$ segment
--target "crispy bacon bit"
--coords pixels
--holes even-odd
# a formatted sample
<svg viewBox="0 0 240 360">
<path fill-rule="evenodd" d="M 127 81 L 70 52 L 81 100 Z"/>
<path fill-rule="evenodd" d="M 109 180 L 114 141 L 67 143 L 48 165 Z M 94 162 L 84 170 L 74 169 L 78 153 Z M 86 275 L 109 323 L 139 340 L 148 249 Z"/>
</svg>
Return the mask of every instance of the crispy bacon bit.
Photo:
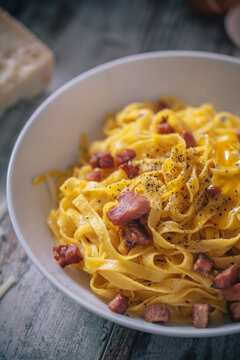
<svg viewBox="0 0 240 360">
<path fill-rule="evenodd" d="M 222 289 L 221 290 L 222 294 L 227 301 L 240 301 L 240 283 L 238 283 L 228 288 Z"/>
<path fill-rule="evenodd" d="M 121 152 L 116 154 L 116 161 L 118 166 L 119 166 L 128 162 L 128 161 L 133 159 L 136 155 L 135 151 L 130 149 L 127 149 Z"/>
<path fill-rule="evenodd" d="M 167 134 L 174 133 L 175 131 L 169 124 L 165 123 L 161 123 L 159 124 L 158 125 L 157 132 L 160 134 Z"/>
<path fill-rule="evenodd" d="M 108 305 L 108 307 L 110 310 L 119 314 L 124 314 L 128 307 L 128 298 L 122 295 L 123 294 L 118 294 Z"/>
<path fill-rule="evenodd" d="M 168 119 L 168 115 L 164 115 L 166 116 L 162 116 L 162 117 L 161 120 L 162 118 L 161 124 L 166 123 L 167 123 Z"/>
<path fill-rule="evenodd" d="M 102 181 L 103 178 L 100 170 L 93 170 L 95 171 L 88 172 L 86 175 L 86 180 L 90 181 L 94 181 L 98 182 Z"/>
<path fill-rule="evenodd" d="M 121 236 L 123 241 L 126 246 L 127 252 L 128 252 L 136 245 L 144 245 L 148 244 L 151 239 L 151 236 L 143 225 L 141 225 L 139 221 L 134 221 L 133 223 L 127 224 L 122 227 Z"/>
<path fill-rule="evenodd" d="M 57 247 L 53 247 L 54 258 L 57 260 L 59 265 L 63 267 L 64 267 L 71 264 L 78 263 L 83 259 L 82 255 L 78 247 L 74 244 L 68 244 L 66 245 L 61 245 Z"/>
<path fill-rule="evenodd" d="M 127 163 L 120 165 L 120 167 L 119 168 L 125 172 L 129 179 L 131 179 L 137 176 L 139 171 L 138 167 L 131 164 L 125 164 Z"/>
<path fill-rule="evenodd" d="M 192 306 L 192 311 L 193 321 L 194 327 L 199 328 L 205 328 L 208 326 L 209 320 L 210 307 L 209 304 L 197 303 Z"/>
<path fill-rule="evenodd" d="M 130 191 L 125 191 L 118 196 L 117 199 L 120 204 L 111 209 L 107 211 L 106 215 L 111 222 L 115 225 L 123 225 L 131 222 L 139 218 L 150 211 L 150 201 L 144 196 L 134 192 Z"/>
<path fill-rule="evenodd" d="M 189 131 L 183 130 L 181 134 L 181 135 L 185 141 L 186 143 L 186 147 L 188 148 L 192 147 L 196 147 L 197 145 L 196 141 L 191 131 Z"/>
<path fill-rule="evenodd" d="M 146 307 L 144 310 L 144 312 L 145 320 L 149 322 L 168 322 L 170 319 L 170 314 L 168 306 L 164 304 L 160 303 L 156 304 L 154 304 Z"/>
<path fill-rule="evenodd" d="M 193 270 L 197 272 L 198 272 L 204 276 L 206 276 L 212 269 L 214 265 L 214 263 L 207 255 L 203 253 L 199 253 L 195 262 L 193 266 Z"/>
<path fill-rule="evenodd" d="M 232 265 L 223 271 L 219 273 L 216 277 L 213 278 L 213 287 L 218 289 L 222 289 L 229 288 L 229 287 L 237 282 L 239 277 L 238 274 L 237 265 L 235 264 L 233 265 Z"/>
<path fill-rule="evenodd" d="M 208 187 L 206 191 L 207 191 L 207 195 L 211 197 L 212 198 L 213 198 L 219 195 L 221 191 L 220 187 L 215 185 L 212 185 Z"/>
<path fill-rule="evenodd" d="M 240 320 L 240 301 L 236 301 L 238 302 L 228 302 L 227 305 L 228 312 L 230 317 L 232 321 L 237 322 L 239 322 Z"/>
<path fill-rule="evenodd" d="M 90 160 L 90 165 L 94 168 L 98 167 L 101 168 L 110 168 L 114 167 L 114 160 L 112 156 L 108 150 L 106 150 L 106 151 L 94 153 Z"/>
<path fill-rule="evenodd" d="M 155 108 L 155 113 L 157 113 L 162 110 L 168 107 L 166 103 L 164 101 L 160 100 L 156 103 Z"/>
<path fill-rule="evenodd" d="M 146 214 L 142 216 L 139 220 L 141 225 L 146 226 L 148 225 L 148 219 L 149 213 L 146 213 Z"/>
<path fill-rule="evenodd" d="M 239 141 L 240 139 L 240 129 L 239 127 L 236 131 L 236 134 Z"/>
</svg>

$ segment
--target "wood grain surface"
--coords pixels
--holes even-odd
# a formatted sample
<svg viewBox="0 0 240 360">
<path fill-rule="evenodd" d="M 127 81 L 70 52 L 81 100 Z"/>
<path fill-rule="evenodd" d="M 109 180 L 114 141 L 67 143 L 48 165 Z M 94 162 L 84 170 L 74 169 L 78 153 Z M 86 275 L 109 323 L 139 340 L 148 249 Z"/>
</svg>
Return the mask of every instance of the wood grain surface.
<svg viewBox="0 0 240 360">
<path fill-rule="evenodd" d="M 28 258 L 16 238 L 7 211 L 5 189 L 7 166 L 14 143 L 22 127 L 30 115 L 47 96 L 64 83 L 80 73 L 97 65 L 113 59 L 142 52 L 161 50 L 198 50 L 216 52 L 240 57 L 240 51 L 230 41 L 224 31 L 223 18 L 211 18 L 195 13 L 184 0 L 126 0 L 80 1 L 66 0 L 54 1 L 44 0 L 38 1 L 24 0 L 20 1 L 0 0 L 0 5 L 21 21 L 54 51 L 56 58 L 56 72 L 50 87 L 44 94 L 28 102 L 23 102 L 10 109 L 0 120 L 0 285 L 11 275 L 16 276 L 16 283 L 4 296 L 0 301 L 0 359 L 49 359 L 118 360 L 122 359 L 131 360 L 159 359 L 170 360 L 240 360 L 240 335 L 200 339 L 186 339 L 152 335 L 128 329 L 102 319 L 88 312 L 58 291 L 42 275 Z"/>
</svg>

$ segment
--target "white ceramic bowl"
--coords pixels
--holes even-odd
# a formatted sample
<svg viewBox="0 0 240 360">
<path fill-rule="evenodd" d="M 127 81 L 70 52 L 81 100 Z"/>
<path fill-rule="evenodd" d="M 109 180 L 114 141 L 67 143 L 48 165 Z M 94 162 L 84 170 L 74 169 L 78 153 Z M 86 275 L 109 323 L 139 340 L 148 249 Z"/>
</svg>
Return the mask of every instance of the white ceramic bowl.
<svg viewBox="0 0 240 360">
<path fill-rule="evenodd" d="M 230 57 L 213 54 L 196 52 L 158 52 L 138 55 L 125 58 L 102 65 L 79 76 L 66 84 L 53 94 L 38 108 L 25 125 L 15 145 L 9 165 L 7 183 L 7 196 L 10 216 L 17 236 L 28 255 L 46 277 L 61 290 L 84 307 L 98 315 L 125 326 L 151 333 L 174 336 L 188 336 L 193 337 L 223 335 L 240 331 L 240 323 L 231 323 L 228 318 L 212 323 L 208 329 L 196 329 L 192 326 L 170 323 L 166 325 L 160 325 L 148 323 L 141 318 L 133 316 L 129 317 L 116 314 L 109 311 L 106 304 L 89 290 L 89 276 L 78 270 L 62 269 L 53 258 L 52 252 L 53 240 L 46 225 L 46 219 L 52 206 L 47 189 L 44 184 L 34 187 L 31 182 L 35 176 L 50 169 L 63 168 L 76 161 L 79 147 L 80 133 L 85 132 L 90 134 L 91 139 L 100 138 L 104 115 L 108 112 L 114 111 L 133 101 L 139 101 L 147 99 L 154 100 L 165 94 L 173 94 L 182 98 L 189 104 L 198 105 L 205 102 L 213 103 L 218 110 L 227 110 L 240 115 L 240 61 Z"/>
</svg>

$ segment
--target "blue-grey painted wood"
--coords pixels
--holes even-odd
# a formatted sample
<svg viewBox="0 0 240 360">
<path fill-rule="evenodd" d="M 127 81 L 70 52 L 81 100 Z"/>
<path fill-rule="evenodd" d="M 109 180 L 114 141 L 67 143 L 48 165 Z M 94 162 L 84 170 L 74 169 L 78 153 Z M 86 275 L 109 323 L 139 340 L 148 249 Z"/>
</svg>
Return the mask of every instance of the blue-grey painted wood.
<svg viewBox="0 0 240 360">
<path fill-rule="evenodd" d="M 45 97 L 64 83 L 80 73 L 101 63 L 120 57 L 147 51 L 185 49 L 217 52 L 240 57 L 240 51 L 230 42 L 225 33 L 222 18 L 209 18 L 196 13 L 182 0 L 171 0 L 165 1 L 150 0 L 92 1 L 62 0 L 58 1 L 2 0 L 0 5 L 20 20 L 28 27 L 54 51 L 56 58 L 56 74 L 49 89 L 42 95 L 29 102 L 23 102 L 10 109 L 0 120 L 0 209 L 5 199 L 5 186 L 7 165 L 12 148 L 19 132 L 29 116 Z M 15 275 L 17 282 L 0 301 L 0 359 L 77 359 L 92 360 L 96 359 L 129 360 L 161 359 L 170 360 L 228 360 L 240 359 L 239 335 L 228 336 L 219 338 L 193 339 L 173 338 L 151 335 L 124 328 L 91 314 L 56 290 L 40 273 L 27 257 L 16 238 L 6 211 L 2 212 L 0 224 L 5 233 L 0 240 L 0 284 L 10 275 Z"/>
</svg>

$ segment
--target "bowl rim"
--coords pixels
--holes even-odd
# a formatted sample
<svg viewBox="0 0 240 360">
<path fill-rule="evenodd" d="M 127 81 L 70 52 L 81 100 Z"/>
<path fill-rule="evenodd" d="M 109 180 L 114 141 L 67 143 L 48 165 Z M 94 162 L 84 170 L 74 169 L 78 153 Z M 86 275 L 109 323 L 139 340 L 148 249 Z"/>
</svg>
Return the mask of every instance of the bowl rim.
<svg viewBox="0 0 240 360">
<path fill-rule="evenodd" d="M 36 120 L 43 109 L 56 98 L 75 84 L 90 76 L 94 75 L 105 70 L 129 63 L 141 60 L 145 60 L 155 58 L 173 57 L 188 58 L 197 58 L 219 60 L 230 63 L 236 64 L 240 66 L 240 59 L 229 56 L 210 52 L 181 50 L 177 51 L 159 51 L 149 52 L 128 56 L 113 60 L 97 66 L 75 77 L 60 87 L 44 100 L 32 114 L 26 122 L 17 138 L 12 151 L 7 172 L 6 190 L 8 209 L 11 221 L 15 232 L 18 239 L 28 256 L 41 272 L 51 283 L 65 294 L 89 311 L 103 318 L 114 322 L 126 327 L 145 332 L 160 335 L 183 337 L 204 337 L 221 336 L 240 332 L 240 324 L 232 323 L 222 326 L 214 328 L 198 329 L 192 327 L 184 327 L 184 324 L 179 324 L 179 326 L 167 327 L 165 326 L 141 322 L 136 322 L 136 319 L 116 314 L 108 310 L 104 311 L 82 299 L 64 286 L 42 266 L 35 255 L 26 243 L 21 231 L 21 227 L 17 219 L 17 215 L 14 209 L 14 201 L 12 195 L 12 175 L 14 168 L 17 153 L 29 129 Z"/>
</svg>

